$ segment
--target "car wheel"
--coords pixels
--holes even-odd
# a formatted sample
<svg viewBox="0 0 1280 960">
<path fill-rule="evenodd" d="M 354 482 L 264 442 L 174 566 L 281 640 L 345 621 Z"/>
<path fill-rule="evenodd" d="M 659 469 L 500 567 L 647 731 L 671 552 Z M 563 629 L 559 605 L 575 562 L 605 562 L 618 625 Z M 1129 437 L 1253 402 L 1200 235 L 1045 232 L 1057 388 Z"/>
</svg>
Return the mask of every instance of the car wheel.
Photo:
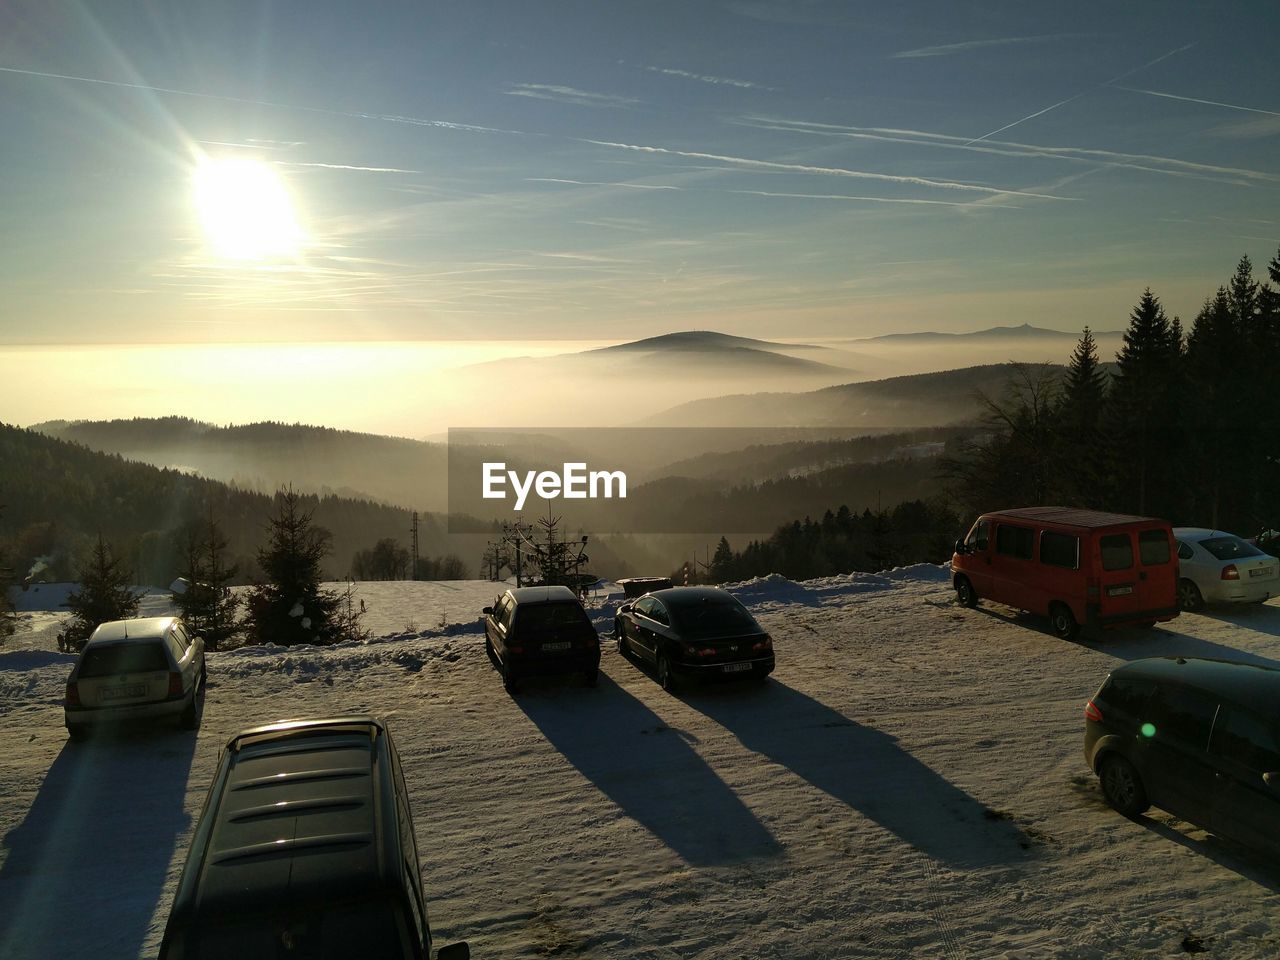
<svg viewBox="0 0 1280 960">
<path fill-rule="evenodd" d="M 1204 605 L 1203 597 L 1197 585 L 1191 580 L 1184 578 L 1179 580 L 1178 587 L 1178 600 L 1180 608 L 1185 611 L 1196 611 Z"/>
<path fill-rule="evenodd" d="M 1079 632 L 1079 626 L 1069 607 L 1059 602 L 1051 605 L 1049 611 L 1049 617 L 1052 630 L 1059 638 L 1066 640 L 1074 640 Z"/>
<path fill-rule="evenodd" d="M 676 684 L 676 680 L 671 668 L 670 662 L 668 658 L 665 654 L 659 654 L 657 661 L 657 678 L 661 688 L 669 693 L 675 692 Z"/>
<path fill-rule="evenodd" d="M 1149 803 L 1144 787 L 1136 770 L 1130 762 L 1119 756 L 1110 756 L 1103 760 L 1100 772 L 1100 779 L 1103 795 L 1109 805 L 1126 817 L 1136 817 L 1148 809 Z"/>
<path fill-rule="evenodd" d="M 963 606 L 969 608 L 975 608 L 978 604 L 978 596 L 970 581 L 967 577 L 961 576 L 955 580 L 955 588 L 958 602 Z"/>
<path fill-rule="evenodd" d="M 586 684 L 592 687 L 596 686 L 598 682 L 599 673 L 598 669 L 590 669 L 584 675 Z"/>
<path fill-rule="evenodd" d="M 491 661 L 496 664 L 496 655 L 490 639 L 486 636 L 485 643 L 485 648 L 486 654 Z"/>
<path fill-rule="evenodd" d="M 79 726 L 73 726 L 67 728 L 69 739 L 74 742 L 80 743 L 85 741 L 88 737 L 88 731 L 85 727 Z"/>
<path fill-rule="evenodd" d="M 517 691 L 517 679 L 509 668 L 503 667 L 501 671 L 503 682 L 503 686 L 507 693 L 514 695 Z"/>
<path fill-rule="evenodd" d="M 615 623 L 615 635 L 618 653 L 623 656 L 628 658 L 632 655 L 624 633 L 619 625 Z"/>
<path fill-rule="evenodd" d="M 197 698 L 198 688 L 192 690 L 191 701 L 182 712 L 179 718 L 179 726 L 185 730 L 193 730 L 197 728 L 199 723 L 199 713 L 197 707 Z"/>
</svg>

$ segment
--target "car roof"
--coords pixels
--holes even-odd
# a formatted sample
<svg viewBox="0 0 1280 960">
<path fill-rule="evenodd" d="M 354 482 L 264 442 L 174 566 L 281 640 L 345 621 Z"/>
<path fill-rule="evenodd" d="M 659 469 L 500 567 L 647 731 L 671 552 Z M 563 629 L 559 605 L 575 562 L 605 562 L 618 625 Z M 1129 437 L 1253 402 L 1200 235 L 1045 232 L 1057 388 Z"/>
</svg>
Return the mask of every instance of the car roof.
<svg viewBox="0 0 1280 960">
<path fill-rule="evenodd" d="M 619 585 L 652 583 L 659 582 L 671 583 L 671 577 L 640 577 L 622 578 L 615 581 Z"/>
<path fill-rule="evenodd" d="M 1259 664 L 1211 659 L 1163 657 L 1134 661 L 1112 670 L 1112 677 L 1151 679 L 1158 681 L 1176 681 L 1254 710 L 1271 713 L 1280 695 L 1280 669 Z"/>
<path fill-rule="evenodd" d="M 1156 518 L 1056 506 L 1045 506 L 993 511 L 982 516 L 989 519 L 1005 518 L 1057 523 L 1084 528 L 1101 528 L 1139 523 L 1165 523 Z"/>
<path fill-rule="evenodd" d="M 556 586 L 541 586 L 513 588 L 507 591 L 519 604 L 577 601 L 577 595 L 566 586 L 560 585 Z"/>
<path fill-rule="evenodd" d="M 647 595 L 655 597 L 666 603 L 671 603 L 677 605 L 693 603 L 699 600 L 722 600 L 726 598 L 735 599 L 733 595 L 719 587 L 705 586 L 682 586 L 653 591 Z"/>
<path fill-rule="evenodd" d="M 243 731 L 229 741 L 226 751 L 227 774 L 216 803 L 205 849 L 190 854 L 202 858 L 195 896 L 204 923 L 219 915 L 237 915 L 304 903 L 331 901 L 337 891 L 354 898 L 386 887 L 381 863 L 383 839 L 376 834 L 383 779 L 389 775 L 379 764 L 379 738 L 385 739 L 385 725 L 371 716 L 355 716 L 306 721 L 289 721 Z"/>
<path fill-rule="evenodd" d="M 171 616 L 140 618 L 104 622 L 95 629 L 86 646 L 134 642 L 143 642 L 162 638 L 178 618 Z"/>
<path fill-rule="evenodd" d="M 1204 539 L 1214 536 L 1238 536 L 1222 531 L 1208 528 L 1192 527 L 1176 527 L 1172 529 L 1175 537 L 1182 539 L 1186 539 L 1194 537 Z"/>
</svg>

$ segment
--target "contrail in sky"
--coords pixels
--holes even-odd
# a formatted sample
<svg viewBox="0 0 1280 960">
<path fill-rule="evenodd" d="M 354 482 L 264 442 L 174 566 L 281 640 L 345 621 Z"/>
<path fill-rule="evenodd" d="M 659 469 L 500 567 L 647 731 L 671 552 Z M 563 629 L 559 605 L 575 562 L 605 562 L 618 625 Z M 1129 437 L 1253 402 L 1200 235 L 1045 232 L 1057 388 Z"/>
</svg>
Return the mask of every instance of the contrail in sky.
<svg viewBox="0 0 1280 960">
<path fill-rule="evenodd" d="M 1121 86 L 1116 86 L 1116 89 L 1158 97 L 1187 102 L 1216 106 L 1239 111 L 1249 112 L 1271 116 L 1280 116 L 1280 112 L 1242 106 L 1204 99 L 1176 95 L 1144 89 Z"/>
<path fill-rule="evenodd" d="M 999 128 L 972 140 L 967 141 L 966 145 L 972 145 L 1029 120 L 1033 119 L 1083 96 L 1086 91 L 1082 92 Z M 1101 86 L 1108 86 L 1150 67 L 1168 58 L 1193 47 L 1194 42 L 1170 51 L 1153 60 L 1102 83 Z"/>
</svg>

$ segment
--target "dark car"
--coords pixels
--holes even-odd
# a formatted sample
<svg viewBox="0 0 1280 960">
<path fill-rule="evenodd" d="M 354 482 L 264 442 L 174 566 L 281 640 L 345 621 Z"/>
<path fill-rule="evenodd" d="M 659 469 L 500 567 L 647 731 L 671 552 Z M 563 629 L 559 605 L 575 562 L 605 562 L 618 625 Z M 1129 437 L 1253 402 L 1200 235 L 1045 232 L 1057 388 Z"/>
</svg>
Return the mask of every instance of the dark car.
<svg viewBox="0 0 1280 960">
<path fill-rule="evenodd" d="M 1106 801 L 1118 811 L 1133 818 L 1153 805 L 1224 837 L 1280 855 L 1280 670 L 1251 664 L 1180 658 L 1159 658 L 1132 662 L 1114 670 L 1086 706 L 1085 757 L 1099 778 Z"/>
<path fill-rule="evenodd" d="M 771 637 L 737 599 L 722 589 L 711 587 L 679 587 L 652 592 L 631 603 L 621 605 L 615 618 L 615 635 L 620 653 L 651 663 L 663 688 L 671 691 L 680 679 L 749 678 L 764 680 L 776 665 Z"/>
<path fill-rule="evenodd" d="M 508 589 L 492 606 L 483 608 L 487 653 L 501 674 L 507 692 L 515 693 L 519 680 L 525 677 L 581 673 L 589 685 L 594 685 L 598 676 L 600 653 L 599 637 L 579 599 L 567 586 L 539 586 Z"/>
<path fill-rule="evenodd" d="M 400 760 L 386 725 L 370 716 L 284 722 L 243 731 L 229 741 L 222 753 L 177 888 L 159 954 L 160 960 L 199 960 L 203 958 L 365 958 L 419 960 L 429 957 L 432 939 L 425 906 L 414 828 Z M 466 960 L 468 944 L 456 943 L 439 950 L 440 960 Z"/>
</svg>

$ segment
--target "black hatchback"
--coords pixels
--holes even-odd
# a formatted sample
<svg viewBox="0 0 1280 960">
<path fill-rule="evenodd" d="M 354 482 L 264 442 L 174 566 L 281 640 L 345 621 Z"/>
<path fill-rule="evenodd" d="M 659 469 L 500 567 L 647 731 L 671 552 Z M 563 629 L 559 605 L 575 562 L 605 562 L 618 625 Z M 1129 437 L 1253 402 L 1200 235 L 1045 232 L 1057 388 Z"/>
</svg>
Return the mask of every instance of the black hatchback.
<svg viewBox="0 0 1280 960">
<path fill-rule="evenodd" d="M 772 639 L 737 598 L 722 589 L 711 587 L 680 587 L 655 591 L 620 607 L 615 618 L 615 631 L 619 652 L 651 663 L 663 688 L 671 691 L 679 679 L 766 679 L 776 666 Z"/>
<path fill-rule="evenodd" d="M 537 586 L 509 589 L 490 607 L 483 608 L 487 655 L 500 672 L 507 692 L 515 693 L 520 680 L 526 677 L 581 673 L 590 686 L 597 682 L 600 656 L 599 637 L 582 604 L 572 590 L 564 586 Z"/>
<path fill-rule="evenodd" d="M 1280 677 L 1280 670 L 1251 664 L 1178 657 L 1135 661 L 1113 670 L 1085 708 L 1085 757 L 1099 778 L 1106 801 L 1121 813 L 1134 818 L 1153 805 L 1224 837 L 1280 857 Z"/>
</svg>

